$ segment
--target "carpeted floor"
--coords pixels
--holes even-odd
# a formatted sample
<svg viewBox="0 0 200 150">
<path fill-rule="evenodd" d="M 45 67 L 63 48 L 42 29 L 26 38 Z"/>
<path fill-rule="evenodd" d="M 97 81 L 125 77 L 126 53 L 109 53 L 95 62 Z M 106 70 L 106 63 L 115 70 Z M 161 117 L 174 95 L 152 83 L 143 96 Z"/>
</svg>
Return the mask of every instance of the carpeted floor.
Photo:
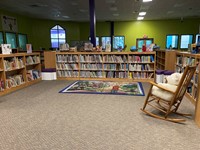
<svg viewBox="0 0 200 150">
<path fill-rule="evenodd" d="M 72 82 L 64 81 L 43 81 L 39 83 L 5 96 L 0 97 L 0 150 L 170 150 L 174 149 L 179 150 L 195 150 L 199 149 L 200 133 L 199 129 L 194 122 L 192 118 L 188 118 L 185 124 L 178 124 L 161 120 L 155 119 L 146 115 L 140 111 L 144 101 L 145 96 L 132 96 L 92 94 L 93 95 L 85 94 L 60 94 L 57 92 L 67 84 Z M 194 107 L 188 100 L 184 99 L 180 109 L 185 112 L 194 114 Z M 143 86 L 145 93 L 150 86 L 146 83 Z"/>
</svg>

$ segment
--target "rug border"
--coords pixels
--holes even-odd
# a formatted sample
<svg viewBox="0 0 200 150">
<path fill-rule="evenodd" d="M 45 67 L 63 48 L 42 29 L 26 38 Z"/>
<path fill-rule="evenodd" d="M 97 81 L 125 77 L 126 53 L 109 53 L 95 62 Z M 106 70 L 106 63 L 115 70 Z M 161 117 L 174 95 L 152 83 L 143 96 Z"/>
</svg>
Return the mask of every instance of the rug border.
<svg viewBox="0 0 200 150">
<path fill-rule="evenodd" d="M 145 96 L 145 93 L 141 82 L 136 82 L 139 84 L 141 91 L 143 94 L 137 94 L 133 95 L 129 94 L 115 93 L 102 93 L 98 92 L 100 93 L 96 92 L 97 93 L 89 92 L 82 92 L 78 93 L 74 92 L 68 92 L 64 93 L 63 91 L 75 84 L 80 81 L 88 81 L 86 80 L 78 80 L 70 84 L 66 87 L 58 92 L 58 93 L 67 94 L 65 93 L 69 93 L 73 94 L 71 93 L 76 94 L 93 94 L 108 95 L 117 95 L 132 96 Z M 118 82 L 116 81 L 104 81 L 107 82 Z M 88 80 L 91 81 L 97 81 L 95 80 Z"/>
</svg>

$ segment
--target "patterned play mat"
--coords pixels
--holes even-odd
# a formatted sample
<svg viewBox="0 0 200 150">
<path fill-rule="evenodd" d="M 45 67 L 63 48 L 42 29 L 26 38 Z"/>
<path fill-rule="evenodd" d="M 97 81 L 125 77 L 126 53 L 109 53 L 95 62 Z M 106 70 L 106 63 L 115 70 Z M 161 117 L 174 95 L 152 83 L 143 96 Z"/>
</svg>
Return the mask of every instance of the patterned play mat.
<svg viewBox="0 0 200 150">
<path fill-rule="evenodd" d="M 125 95 L 140 96 L 144 96 L 144 91 L 141 83 L 139 82 L 116 82 L 98 81 L 76 81 L 66 87 L 60 91 L 58 92 L 61 93 L 75 93 L 94 94 L 112 94 Z"/>
</svg>

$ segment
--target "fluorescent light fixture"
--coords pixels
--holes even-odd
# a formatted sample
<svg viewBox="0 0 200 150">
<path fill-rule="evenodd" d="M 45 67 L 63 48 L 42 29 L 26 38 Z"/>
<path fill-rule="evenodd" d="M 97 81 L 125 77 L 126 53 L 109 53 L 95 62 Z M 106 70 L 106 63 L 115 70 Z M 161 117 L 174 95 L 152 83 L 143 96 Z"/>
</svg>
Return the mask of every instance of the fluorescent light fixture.
<svg viewBox="0 0 200 150">
<path fill-rule="evenodd" d="M 145 18 L 143 17 L 138 17 L 137 20 L 143 20 Z"/>
<path fill-rule="evenodd" d="M 151 0 L 143 0 L 143 2 L 149 2 L 153 0 Z"/>
<path fill-rule="evenodd" d="M 141 12 L 140 11 L 139 16 L 143 16 L 146 15 L 146 12 Z"/>
</svg>

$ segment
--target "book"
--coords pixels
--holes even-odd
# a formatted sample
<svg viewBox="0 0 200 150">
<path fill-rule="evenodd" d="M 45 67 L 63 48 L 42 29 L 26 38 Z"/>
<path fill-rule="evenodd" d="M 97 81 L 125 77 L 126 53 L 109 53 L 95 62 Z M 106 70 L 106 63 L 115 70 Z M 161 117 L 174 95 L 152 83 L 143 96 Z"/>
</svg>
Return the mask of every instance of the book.
<svg viewBox="0 0 200 150">
<path fill-rule="evenodd" d="M 27 53 L 32 53 L 32 44 L 26 44 L 26 47 Z"/>
<path fill-rule="evenodd" d="M 12 53 L 11 44 L 1 44 L 2 54 L 11 54 Z"/>
</svg>

